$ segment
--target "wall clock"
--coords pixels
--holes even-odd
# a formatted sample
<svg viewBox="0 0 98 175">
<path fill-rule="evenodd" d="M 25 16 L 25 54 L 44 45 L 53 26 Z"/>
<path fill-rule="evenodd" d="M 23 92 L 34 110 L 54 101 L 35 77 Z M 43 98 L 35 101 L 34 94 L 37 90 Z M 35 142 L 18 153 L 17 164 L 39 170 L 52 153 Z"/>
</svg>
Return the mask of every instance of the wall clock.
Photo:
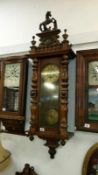
<svg viewBox="0 0 98 175">
<path fill-rule="evenodd" d="M 0 94 L 0 119 L 8 132 L 13 133 L 22 134 L 24 133 L 25 115 L 25 104 L 26 90 L 27 64 L 27 57 L 25 56 L 11 56 L 13 57 L 2 58 L 0 62 L 1 73 L 0 80 L 1 84 L 0 89 L 1 96 Z"/>
<path fill-rule="evenodd" d="M 77 67 L 76 90 L 76 123 L 77 129 L 82 130 L 98 132 L 98 51 L 96 48 L 95 50 L 79 51 L 77 53 Z"/>
<path fill-rule="evenodd" d="M 33 64 L 32 67 L 33 71 L 32 78 L 32 83 L 31 96 L 32 100 L 31 109 L 31 124 L 29 132 L 30 139 L 32 140 L 34 135 L 36 135 L 41 138 L 47 141 L 45 145 L 49 147 L 49 152 L 51 159 L 52 157 L 53 159 L 56 152 L 56 148 L 61 144 L 63 146 L 68 138 L 67 123 L 67 116 L 68 106 L 67 108 L 68 100 L 68 65 L 69 53 L 71 53 L 70 56 L 72 56 L 73 51 L 72 51 L 68 41 L 67 38 L 66 29 L 63 37 L 63 41 L 61 42 L 58 40 L 60 31 L 57 27 L 57 23 L 55 19 L 51 17 L 51 12 L 47 12 L 46 15 L 46 20 L 40 24 L 39 29 L 40 27 L 41 33 L 36 34 L 40 38 L 40 42 L 38 47 L 36 44 L 35 37 L 33 36 L 32 46 L 31 47 L 30 56 L 33 60 Z M 52 28 L 46 25 L 49 24 L 52 23 L 53 28 Z"/>
</svg>

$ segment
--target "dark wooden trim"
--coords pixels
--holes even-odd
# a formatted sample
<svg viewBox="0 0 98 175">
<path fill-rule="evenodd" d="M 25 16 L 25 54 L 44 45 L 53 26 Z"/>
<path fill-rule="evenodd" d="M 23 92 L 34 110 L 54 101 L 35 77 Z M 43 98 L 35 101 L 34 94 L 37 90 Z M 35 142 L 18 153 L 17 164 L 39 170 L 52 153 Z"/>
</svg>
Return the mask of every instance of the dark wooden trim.
<svg viewBox="0 0 98 175">
<path fill-rule="evenodd" d="M 26 98 L 27 84 L 28 68 L 28 56 L 24 55 L 20 55 L 22 56 L 11 56 L 3 58 L 0 58 L 0 63 L 1 67 L 0 71 L 1 75 L 0 82 L 1 83 L 0 90 L 0 119 L 3 123 L 7 131 L 8 132 L 13 133 L 24 134 L 25 122 L 25 118 L 26 102 Z M 20 63 L 20 75 L 19 92 L 19 110 L 15 112 L 2 111 L 3 95 L 4 73 L 5 65 L 11 63 Z"/>
</svg>

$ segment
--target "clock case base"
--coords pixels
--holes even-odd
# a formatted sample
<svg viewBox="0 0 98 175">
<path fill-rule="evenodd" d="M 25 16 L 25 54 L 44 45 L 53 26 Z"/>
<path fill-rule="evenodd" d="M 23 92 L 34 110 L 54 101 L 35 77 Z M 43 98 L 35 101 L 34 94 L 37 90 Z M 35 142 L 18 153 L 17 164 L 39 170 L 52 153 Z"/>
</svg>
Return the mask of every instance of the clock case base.
<svg viewBox="0 0 98 175">
<path fill-rule="evenodd" d="M 45 134 L 40 132 L 32 134 L 34 133 L 31 131 L 29 133 L 29 137 L 32 142 L 34 139 L 34 135 L 36 135 L 40 138 L 47 141 L 45 142 L 47 143 L 43 144 L 49 148 L 48 153 L 50 154 L 50 158 L 54 159 L 56 152 L 56 147 L 57 149 L 60 145 L 63 146 L 65 145 L 67 139 L 68 140 L 69 139 L 69 135 L 67 132 L 61 139 L 61 135 L 59 134 L 53 136 L 51 133 L 50 136 L 48 132 L 47 136 L 45 132 Z"/>
</svg>

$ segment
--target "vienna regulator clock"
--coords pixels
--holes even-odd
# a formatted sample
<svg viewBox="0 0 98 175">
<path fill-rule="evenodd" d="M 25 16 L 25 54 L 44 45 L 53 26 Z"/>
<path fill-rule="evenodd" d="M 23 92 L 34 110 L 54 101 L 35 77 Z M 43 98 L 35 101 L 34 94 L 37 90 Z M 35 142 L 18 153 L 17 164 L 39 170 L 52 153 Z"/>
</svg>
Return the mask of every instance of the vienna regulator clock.
<svg viewBox="0 0 98 175">
<path fill-rule="evenodd" d="M 76 124 L 77 130 L 82 130 L 87 131 L 98 132 L 98 49 L 93 49 L 89 50 L 79 51 L 77 53 L 76 66 L 77 64 L 76 83 Z"/>
<path fill-rule="evenodd" d="M 0 61 L 0 121 L 2 121 L 3 125 L 4 125 L 7 132 L 17 134 L 25 134 L 25 113 L 26 97 L 26 93 L 27 75 L 27 65 L 28 67 L 27 57 L 24 55 L 20 55 L 22 56 L 10 56 L 5 58 L 1 58 Z"/>
<path fill-rule="evenodd" d="M 67 108 L 68 100 L 68 58 L 74 55 L 67 39 L 68 35 L 66 33 L 66 29 L 63 37 L 63 41 L 61 42 L 58 40 L 60 31 L 57 27 L 57 23 L 55 19 L 51 17 L 51 12 L 47 12 L 46 15 L 46 20 L 39 25 L 39 29 L 42 31 L 36 35 L 40 38 L 40 40 L 39 46 L 36 46 L 35 36 L 33 36 L 33 38 L 32 45 L 30 53 L 31 57 L 33 60 L 33 66 L 32 85 L 31 96 L 32 100 L 31 109 L 31 124 L 29 132 L 30 139 L 33 139 L 33 136 L 36 135 L 41 138 L 47 141 L 45 145 L 49 147 L 49 152 L 51 159 L 52 157 L 53 159 L 56 152 L 56 148 L 60 145 L 58 144 L 64 145 L 66 140 L 68 139 L 67 124 L 67 116 L 68 106 Z"/>
</svg>

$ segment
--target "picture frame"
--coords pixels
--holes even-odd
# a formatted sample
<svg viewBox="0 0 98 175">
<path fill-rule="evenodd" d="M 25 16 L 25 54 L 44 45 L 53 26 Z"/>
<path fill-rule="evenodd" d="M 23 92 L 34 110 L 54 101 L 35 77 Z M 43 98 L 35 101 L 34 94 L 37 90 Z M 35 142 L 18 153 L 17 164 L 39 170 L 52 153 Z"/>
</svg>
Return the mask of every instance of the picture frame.
<svg viewBox="0 0 98 175">
<path fill-rule="evenodd" d="M 98 143 L 95 143 L 94 145 L 90 147 L 85 156 L 83 163 L 82 171 L 82 175 L 97 175 L 98 171 Z"/>
</svg>

